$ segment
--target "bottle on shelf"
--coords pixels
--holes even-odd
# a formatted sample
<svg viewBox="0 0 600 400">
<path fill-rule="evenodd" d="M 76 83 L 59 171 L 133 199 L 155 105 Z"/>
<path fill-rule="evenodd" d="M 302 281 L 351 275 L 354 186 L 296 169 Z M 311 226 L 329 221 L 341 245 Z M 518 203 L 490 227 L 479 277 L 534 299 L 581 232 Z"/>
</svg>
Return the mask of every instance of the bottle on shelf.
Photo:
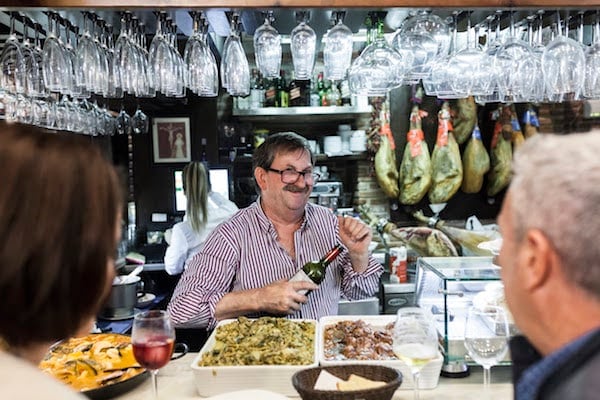
<svg viewBox="0 0 600 400">
<path fill-rule="evenodd" d="M 264 91 L 262 84 L 262 80 L 259 71 L 256 69 L 252 69 L 252 77 L 250 93 L 250 109 L 256 109 L 260 108 L 264 106 L 264 100 L 265 96 Z"/>
<path fill-rule="evenodd" d="M 289 97 L 289 106 L 293 107 L 300 106 L 306 106 L 310 105 L 310 96 L 311 80 L 303 80 L 291 79 L 288 89 Z"/>
<path fill-rule="evenodd" d="M 285 108 L 289 106 L 289 95 L 288 90 L 287 83 L 285 79 L 285 71 L 281 69 L 280 74 L 280 78 L 278 79 L 277 86 L 278 106 Z"/>
<path fill-rule="evenodd" d="M 318 73 L 317 84 L 317 92 L 319 96 L 319 105 L 322 106 L 326 106 L 328 105 L 327 100 L 327 90 L 323 77 L 323 72 Z"/>
<path fill-rule="evenodd" d="M 277 82 L 277 78 L 271 78 L 269 79 L 265 79 L 265 90 L 264 103 L 264 107 L 278 107 Z"/>
<path fill-rule="evenodd" d="M 341 105 L 344 106 L 351 106 L 352 104 L 351 98 L 352 98 L 351 90 L 350 90 L 348 81 L 349 80 L 345 79 L 341 81 L 340 85 Z"/>
<path fill-rule="evenodd" d="M 327 93 L 327 102 L 329 106 L 340 106 L 341 104 L 341 94 L 336 83 L 337 82 L 331 81 Z"/>
<path fill-rule="evenodd" d="M 289 280 L 292 281 L 305 281 L 312 282 L 318 285 L 322 282 L 325 276 L 327 266 L 334 260 L 336 259 L 343 249 L 342 244 L 338 244 L 333 248 L 322 258 L 318 261 L 307 262 L 300 271 Z M 304 294 L 308 294 L 310 291 L 300 291 Z"/>
<path fill-rule="evenodd" d="M 320 98 L 317 86 L 317 81 L 318 80 L 314 79 L 310 81 L 310 88 L 309 103 L 311 107 L 316 107 L 320 106 Z"/>
</svg>

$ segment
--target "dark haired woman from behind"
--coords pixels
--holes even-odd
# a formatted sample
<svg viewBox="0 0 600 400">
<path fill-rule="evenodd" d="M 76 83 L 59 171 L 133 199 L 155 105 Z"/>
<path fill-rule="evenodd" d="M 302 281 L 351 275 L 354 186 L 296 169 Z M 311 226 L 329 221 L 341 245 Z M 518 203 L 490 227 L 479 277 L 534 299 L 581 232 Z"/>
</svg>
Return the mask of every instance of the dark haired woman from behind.
<svg viewBox="0 0 600 400">
<path fill-rule="evenodd" d="M 83 397 L 39 370 L 37 365 L 52 344 L 64 338 L 89 333 L 98 312 L 110 290 L 114 274 L 114 259 L 120 234 L 120 225 L 123 196 L 116 171 L 89 139 L 72 134 L 52 133 L 32 127 L 16 125 L 0 125 L 0 169 L 2 176 L 0 192 L 0 384 L 3 399 L 79 399 Z"/>
</svg>

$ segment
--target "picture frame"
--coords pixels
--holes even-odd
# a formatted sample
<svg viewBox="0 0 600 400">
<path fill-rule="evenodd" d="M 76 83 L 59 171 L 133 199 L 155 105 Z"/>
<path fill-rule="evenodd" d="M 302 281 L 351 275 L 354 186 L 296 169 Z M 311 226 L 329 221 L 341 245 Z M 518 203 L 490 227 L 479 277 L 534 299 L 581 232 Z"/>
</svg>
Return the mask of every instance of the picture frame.
<svg viewBox="0 0 600 400">
<path fill-rule="evenodd" d="M 179 117 L 175 118 L 154 118 L 152 124 L 153 146 L 154 163 L 182 163 L 191 161 L 190 120 L 186 117 Z"/>
</svg>

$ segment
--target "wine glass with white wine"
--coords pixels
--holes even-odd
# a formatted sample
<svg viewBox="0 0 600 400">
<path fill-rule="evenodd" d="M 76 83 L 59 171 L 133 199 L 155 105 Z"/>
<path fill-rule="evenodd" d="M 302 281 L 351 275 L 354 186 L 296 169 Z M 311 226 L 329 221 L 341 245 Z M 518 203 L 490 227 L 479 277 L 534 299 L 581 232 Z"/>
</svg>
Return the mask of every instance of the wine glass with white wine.
<svg viewBox="0 0 600 400">
<path fill-rule="evenodd" d="M 491 367 L 498 364 L 506 356 L 508 349 L 509 329 L 507 315 L 503 308 L 495 306 L 486 306 L 481 308 L 473 306 L 469 308 L 465 326 L 465 346 L 471 358 L 483 367 L 484 375 L 484 389 L 489 388 L 490 382 Z"/>
<path fill-rule="evenodd" d="M 393 333 L 393 351 L 397 357 L 409 366 L 413 377 L 414 391 L 414 399 L 419 400 L 419 378 L 422 368 L 431 361 L 435 359 L 439 356 L 438 345 L 438 337 L 434 319 L 432 315 L 427 310 L 416 307 L 405 307 L 398 310 Z"/>
</svg>

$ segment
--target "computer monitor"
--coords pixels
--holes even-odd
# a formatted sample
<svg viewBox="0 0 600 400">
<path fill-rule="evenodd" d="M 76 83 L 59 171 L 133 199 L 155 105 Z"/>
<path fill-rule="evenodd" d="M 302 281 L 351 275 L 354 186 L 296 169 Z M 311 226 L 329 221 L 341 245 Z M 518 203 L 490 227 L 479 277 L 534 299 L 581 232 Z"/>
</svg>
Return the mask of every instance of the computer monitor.
<svg viewBox="0 0 600 400">
<path fill-rule="evenodd" d="M 230 199 L 230 169 L 227 167 L 220 167 L 217 166 L 209 168 L 209 177 L 211 184 L 211 190 L 222 195 L 226 199 Z M 175 199 L 175 210 L 179 212 L 186 212 L 187 200 L 183 188 L 183 170 L 174 170 L 174 177 Z"/>
</svg>

